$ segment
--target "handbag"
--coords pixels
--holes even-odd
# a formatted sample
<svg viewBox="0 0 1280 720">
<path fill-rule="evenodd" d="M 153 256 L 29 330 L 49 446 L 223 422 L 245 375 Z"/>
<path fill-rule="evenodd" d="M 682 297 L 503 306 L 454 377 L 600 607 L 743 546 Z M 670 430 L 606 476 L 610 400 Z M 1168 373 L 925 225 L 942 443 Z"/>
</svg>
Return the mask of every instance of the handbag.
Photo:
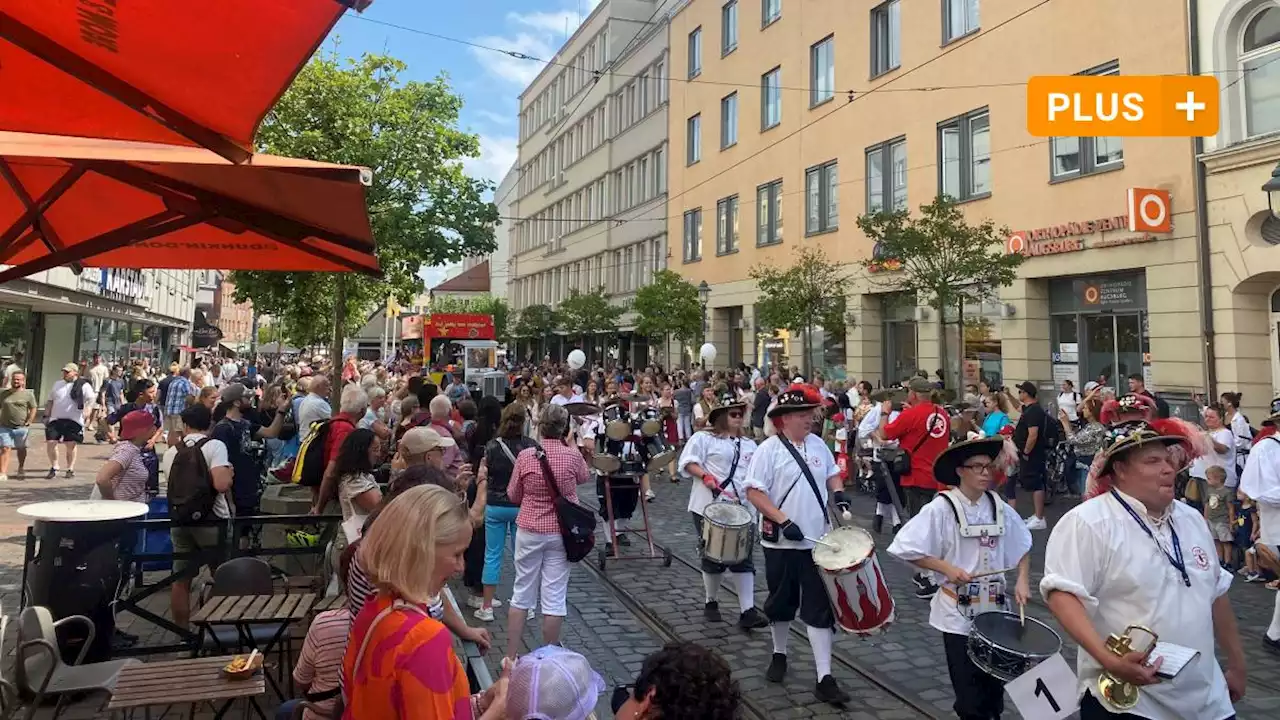
<svg viewBox="0 0 1280 720">
<path fill-rule="evenodd" d="M 930 414 L 930 424 L 926 427 L 926 431 L 920 439 L 910 451 L 903 451 L 895 455 L 891 461 L 891 466 L 894 473 L 900 477 L 910 474 L 911 468 L 911 455 L 918 451 L 925 441 L 931 436 L 931 432 L 933 425 L 932 419 L 936 414 Z"/>
<path fill-rule="evenodd" d="M 552 492 L 554 509 L 565 549 L 566 557 L 569 562 L 579 562 L 591 552 L 595 544 L 596 517 L 590 510 L 569 500 L 559 490 L 544 448 L 539 445 L 535 447 L 535 455 L 541 464 L 546 480 Z"/>
</svg>

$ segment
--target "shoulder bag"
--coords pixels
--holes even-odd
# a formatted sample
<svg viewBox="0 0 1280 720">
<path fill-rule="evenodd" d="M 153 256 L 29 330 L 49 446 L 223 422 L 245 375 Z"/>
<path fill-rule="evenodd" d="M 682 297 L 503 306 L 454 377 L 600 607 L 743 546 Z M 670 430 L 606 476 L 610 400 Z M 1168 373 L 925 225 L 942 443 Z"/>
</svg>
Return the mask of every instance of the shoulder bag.
<svg viewBox="0 0 1280 720">
<path fill-rule="evenodd" d="M 903 451 L 896 453 L 891 461 L 893 472 L 899 477 L 910 475 L 911 469 L 911 455 L 918 451 L 925 441 L 931 436 L 931 432 L 933 425 L 933 419 L 936 415 L 936 406 L 930 406 L 933 411 L 930 415 L 930 420 L 925 433 L 909 452 Z"/>
<path fill-rule="evenodd" d="M 780 442 L 786 447 L 801 469 L 803 476 L 809 485 L 825 517 L 826 514 L 826 505 L 818 488 L 815 480 L 807 464 L 795 449 L 791 442 L 784 437 L 779 437 Z M 770 542 L 780 541 L 781 535 L 777 524 L 762 516 L 761 521 L 761 539 Z M 791 492 L 799 481 L 798 478 L 784 493 L 777 504 L 778 509 L 780 510 Z"/>
<path fill-rule="evenodd" d="M 596 517 L 590 510 L 569 500 L 559 490 L 544 448 L 538 444 L 535 448 L 535 454 L 541 465 L 546 480 L 553 496 L 553 504 L 564 545 L 568 562 L 579 562 L 591 552 L 595 544 Z"/>
</svg>

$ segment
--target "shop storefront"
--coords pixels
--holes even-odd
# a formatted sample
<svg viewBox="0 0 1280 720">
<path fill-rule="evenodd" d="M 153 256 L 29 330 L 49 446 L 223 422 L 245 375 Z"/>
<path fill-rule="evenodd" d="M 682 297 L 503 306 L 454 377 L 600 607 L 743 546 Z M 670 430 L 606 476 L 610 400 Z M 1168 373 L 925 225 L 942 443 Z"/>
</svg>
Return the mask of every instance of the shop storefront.
<svg viewBox="0 0 1280 720">
<path fill-rule="evenodd" d="M 914 374 L 919 368 L 919 355 L 917 317 L 917 310 L 914 298 L 902 293 L 888 293 L 880 296 L 883 319 L 883 341 L 882 370 L 884 381 L 888 384 L 896 383 Z"/>
<path fill-rule="evenodd" d="M 1150 381 L 1150 334 L 1145 271 L 1049 280 L 1050 341 L 1052 362 L 1052 378 L 1055 384 L 1069 379 L 1079 388 L 1091 380 L 1108 386 L 1123 388 L 1128 375 L 1140 373 Z"/>
</svg>

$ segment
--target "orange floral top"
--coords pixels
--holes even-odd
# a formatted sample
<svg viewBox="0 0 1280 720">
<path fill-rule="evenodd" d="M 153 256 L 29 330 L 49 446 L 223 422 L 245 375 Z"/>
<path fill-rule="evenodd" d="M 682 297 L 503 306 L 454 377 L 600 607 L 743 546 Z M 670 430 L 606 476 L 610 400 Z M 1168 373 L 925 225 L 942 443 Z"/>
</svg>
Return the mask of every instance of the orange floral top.
<svg viewBox="0 0 1280 720">
<path fill-rule="evenodd" d="M 464 670 L 453 649 L 451 634 L 443 624 L 411 608 L 393 610 L 374 626 L 375 619 L 394 602 L 394 598 L 382 592 L 365 605 L 354 622 L 343 663 L 345 705 L 343 720 L 474 720 L 468 682 Z M 356 666 L 362 644 L 366 649 Z"/>
</svg>

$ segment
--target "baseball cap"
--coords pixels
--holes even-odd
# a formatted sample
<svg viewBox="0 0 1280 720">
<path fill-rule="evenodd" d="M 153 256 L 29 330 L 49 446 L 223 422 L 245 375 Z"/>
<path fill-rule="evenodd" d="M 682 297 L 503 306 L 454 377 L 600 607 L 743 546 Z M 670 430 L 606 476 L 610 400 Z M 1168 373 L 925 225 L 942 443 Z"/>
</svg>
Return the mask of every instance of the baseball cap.
<svg viewBox="0 0 1280 720">
<path fill-rule="evenodd" d="M 68 363 L 62 367 L 62 372 L 79 372 L 79 366 L 75 363 Z"/>
<path fill-rule="evenodd" d="M 1087 393 L 1101 386 L 1095 381 L 1088 381 L 1084 386 L 1084 391 Z"/>
<path fill-rule="evenodd" d="M 402 451 L 411 455 L 420 455 L 435 449 L 452 447 L 456 445 L 452 437 L 443 436 L 434 429 L 425 427 L 416 427 L 407 431 L 400 441 Z"/>
<path fill-rule="evenodd" d="M 556 646 L 545 646 L 519 658 L 510 672 L 507 700 L 507 717 L 525 720 L 585 720 L 594 710 L 599 695 L 606 687 L 603 678 L 591 668 L 586 658 L 575 652 Z"/>
<path fill-rule="evenodd" d="M 138 437 L 141 432 L 154 433 L 156 428 L 154 415 L 144 410 L 135 410 L 126 414 L 120 421 L 121 430 L 120 437 L 127 440 Z"/>
<path fill-rule="evenodd" d="M 248 395 L 247 387 L 240 383 L 232 383 L 225 386 L 221 391 L 220 398 L 221 402 L 231 402 L 245 399 Z"/>
<path fill-rule="evenodd" d="M 1016 386 L 1017 389 L 1024 392 L 1031 397 L 1036 397 L 1038 392 L 1037 387 L 1029 381 L 1024 381 Z"/>
<path fill-rule="evenodd" d="M 936 389 L 934 385 L 928 380 L 917 376 L 911 378 L 907 384 L 908 389 L 913 392 L 920 394 L 929 393 Z"/>
</svg>

